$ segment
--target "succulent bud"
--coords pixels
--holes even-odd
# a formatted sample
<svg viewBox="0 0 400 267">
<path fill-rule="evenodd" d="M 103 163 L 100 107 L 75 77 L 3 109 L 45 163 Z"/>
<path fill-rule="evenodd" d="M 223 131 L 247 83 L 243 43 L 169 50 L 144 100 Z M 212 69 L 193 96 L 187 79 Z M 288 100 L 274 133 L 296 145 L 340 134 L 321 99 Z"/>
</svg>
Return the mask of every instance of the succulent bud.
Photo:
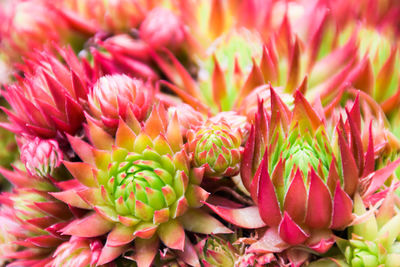
<svg viewBox="0 0 400 267">
<path fill-rule="evenodd" d="M 94 239 L 89 239 L 76 237 L 72 237 L 68 242 L 65 242 L 59 246 L 53 255 L 54 259 L 51 264 L 51 266 L 74 266 L 81 267 L 92 266 L 96 266 L 99 257 L 103 246 L 100 240 Z"/>
<path fill-rule="evenodd" d="M 135 116 L 137 120 L 141 121 L 147 118 L 152 103 L 153 95 L 153 88 L 139 80 L 123 75 L 108 75 L 101 77 L 93 87 L 89 95 L 88 100 L 91 113 L 99 122 L 99 124 L 103 124 L 105 128 L 110 128 L 115 131 L 118 125 L 120 117 L 124 120 L 131 114 Z"/>
<path fill-rule="evenodd" d="M 199 242 L 196 246 L 196 248 L 199 254 L 200 259 L 203 265 L 209 267 L 213 266 L 218 267 L 231 267 L 236 266 L 235 263 L 238 258 L 238 252 L 236 248 L 232 244 L 225 240 L 216 236 L 211 236 Z"/>
<path fill-rule="evenodd" d="M 163 8 L 155 8 L 147 14 L 146 18 L 142 23 L 140 27 L 140 37 L 155 49 L 159 49 L 165 47 L 170 49 L 175 50 L 179 49 L 182 44 L 185 40 L 185 34 L 182 23 L 178 17 L 175 14 L 168 10 Z"/>
<path fill-rule="evenodd" d="M 23 144 L 21 148 L 21 160 L 24 164 L 29 174 L 33 176 L 47 177 L 48 175 L 52 175 L 55 169 L 60 166 L 63 159 L 63 154 L 58 145 L 57 141 L 50 139 L 41 139 L 36 137 L 32 140 L 26 139 Z"/>
<path fill-rule="evenodd" d="M 210 123 L 206 123 L 205 125 L 199 128 L 196 132 L 190 130 L 187 135 L 188 141 L 188 148 L 193 156 L 193 162 L 196 167 L 205 167 L 205 175 L 209 177 L 215 177 L 232 176 L 238 173 L 239 171 L 241 156 L 241 134 L 239 130 L 234 130 L 225 123 L 216 124 Z"/>
</svg>

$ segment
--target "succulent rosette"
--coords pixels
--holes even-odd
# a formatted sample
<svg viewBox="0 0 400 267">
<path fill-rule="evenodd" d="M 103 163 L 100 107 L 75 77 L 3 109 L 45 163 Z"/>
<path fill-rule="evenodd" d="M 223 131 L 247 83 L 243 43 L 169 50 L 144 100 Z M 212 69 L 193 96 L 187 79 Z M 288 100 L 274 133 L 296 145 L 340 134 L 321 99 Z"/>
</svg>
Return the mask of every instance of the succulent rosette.
<svg viewBox="0 0 400 267">
<path fill-rule="evenodd" d="M 140 38 L 153 48 L 157 50 L 161 48 L 167 48 L 173 51 L 178 50 L 182 45 L 185 40 L 185 35 L 184 24 L 180 21 L 179 17 L 175 15 L 172 11 L 165 8 L 157 7 L 147 13 L 146 17 L 143 21 L 140 26 L 139 33 Z"/>
<path fill-rule="evenodd" d="M 231 129 L 228 124 L 223 122 L 216 124 L 209 121 L 199 127 L 197 131 L 190 130 L 187 134 L 188 149 L 192 154 L 194 167 L 204 167 L 206 177 L 215 177 L 219 178 L 225 176 L 233 176 L 239 173 L 242 149 L 241 146 L 242 140 L 242 135 L 240 129 Z"/>
<path fill-rule="evenodd" d="M 88 238 L 100 236 L 107 234 L 107 241 L 98 260 L 99 265 L 110 262 L 131 247 L 133 240 L 135 253 L 133 257 L 139 266 L 149 266 L 157 253 L 160 239 L 167 248 L 183 251 L 185 245 L 191 242 L 185 238 L 185 230 L 206 234 L 211 233 L 225 233 L 230 231 L 210 215 L 200 209 L 209 194 L 199 186 L 203 178 L 204 168 L 191 168 L 189 157 L 184 149 L 178 120 L 176 114 L 169 123 L 166 111 L 161 105 L 153 108 L 150 116 L 141 127 L 136 119 L 126 123 L 121 119 L 114 139 L 89 119 L 87 133 L 93 145 L 88 144 L 75 137 L 69 136 L 70 144 L 83 162 L 63 162 L 80 185 L 65 191 L 51 194 L 72 206 L 90 210 L 87 216 L 72 222 L 62 230 L 64 234 Z"/>
<path fill-rule="evenodd" d="M 27 171 L 30 175 L 35 176 L 46 177 L 53 174 L 56 168 L 60 166 L 63 159 L 63 154 L 59 147 L 57 141 L 49 139 L 44 140 L 37 137 L 33 140 L 27 139 L 22 142 L 21 149 L 21 160 L 24 164 Z"/>
<path fill-rule="evenodd" d="M 153 101 L 154 90 L 150 83 L 144 83 L 142 80 L 131 78 L 125 75 L 116 74 L 114 75 L 107 75 L 99 78 L 97 82 L 93 86 L 89 94 L 88 99 L 89 108 L 92 115 L 97 120 L 97 124 L 110 131 L 115 132 L 118 126 L 119 119 L 129 120 L 132 115 L 139 121 L 143 121 L 148 117 Z"/>
<path fill-rule="evenodd" d="M 160 57 L 154 58 L 162 70 L 173 83 L 163 82 L 166 86 L 181 98 L 183 102 L 190 105 L 197 110 L 207 115 L 212 114 L 214 115 L 222 111 L 238 111 L 242 100 L 257 86 L 264 84 L 264 79 L 258 65 L 254 62 L 262 56 L 262 41 L 260 35 L 256 32 L 248 30 L 244 28 L 230 31 L 219 38 L 210 46 L 205 55 L 198 55 L 194 62 L 198 65 L 198 79 L 194 80 L 188 70 L 183 69 L 183 65 L 171 54 L 169 54 L 171 63 Z"/>
<path fill-rule="evenodd" d="M 0 123 L 3 127 L 19 135 L 25 134 L 45 138 L 63 137 L 65 133 L 74 134 L 78 132 L 82 127 L 82 123 L 85 119 L 81 102 L 87 100 L 87 96 L 89 80 L 86 78 L 85 69 L 71 49 L 59 49 L 60 56 L 66 61 L 66 64 L 59 60 L 56 55 L 46 52 L 36 53 L 33 59 L 28 61 L 23 65 L 22 70 L 24 74 L 24 78 L 16 77 L 18 81 L 11 85 L 7 85 L 2 94 L 11 106 L 11 110 L 2 108 L 7 113 L 10 123 Z"/>
<path fill-rule="evenodd" d="M 51 261 L 51 255 L 57 247 L 59 245 L 69 237 L 63 236 L 59 231 L 65 226 L 67 221 L 73 216 L 67 205 L 51 197 L 46 191 L 42 191 L 30 188 L 20 188 L 11 193 L 3 193 L 1 197 L 3 205 L 9 206 L 10 210 L 7 214 L 8 219 L 13 220 L 18 226 L 6 229 L 16 237 L 14 242 L 17 246 L 17 249 L 9 254 L 5 257 L 13 261 L 7 266 L 43 266 Z"/>
<path fill-rule="evenodd" d="M 151 8 L 151 1 L 141 0 L 137 1 L 127 0 L 119 0 L 115 1 L 103 0 L 99 1 L 95 0 L 84 1 L 74 0 L 64 0 L 57 3 L 53 3 L 57 8 L 60 15 L 74 28 L 80 31 L 94 34 L 99 31 L 124 32 L 128 31 L 132 28 L 137 27 L 143 20 L 147 11 Z"/>
<path fill-rule="evenodd" d="M 1 119 L 0 174 L 10 181 L 10 191 L 0 193 L 0 266 L 90 266 L 236 266 L 241 267 L 282 266 L 400 266 L 399 176 L 400 172 L 400 113 L 399 42 L 400 4 L 395 0 L 281 0 L 271 1 L 249 0 L 84 0 L 0 0 L 0 17 L 4 19 L 0 29 L 0 61 L 5 67 L 2 79 L 0 106 L 8 120 Z M 17 146 L 21 156 L 16 160 Z"/>
<path fill-rule="evenodd" d="M 324 114 L 319 112 L 310 105 L 298 90 L 294 96 L 294 107 L 292 112 L 271 88 L 271 114 L 268 118 L 260 102 L 256 120 L 245 147 L 241 169 L 241 179 L 255 205 L 238 209 L 208 204 L 216 213 L 229 222 L 244 228 L 256 228 L 269 227 L 261 239 L 250 246 L 249 252 L 280 252 L 298 246 L 305 246 L 318 253 L 324 253 L 335 243 L 331 230 L 343 230 L 354 221 L 352 198 L 357 191 L 366 199 L 375 193 L 391 175 L 399 164 L 400 160 L 389 163 L 382 169 L 375 171 L 374 144 L 371 132 L 366 150 L 362 144 L 360 135 L 361 125 L 358 97 L 348 112 L 346 121 L 340 120 L 331 132 L 327 126 Z M 251 222 L 246 219 L 252 217 Z"/>
<path fill-rule="evenodd" d="M 137 78 L 154 81 L 158 79 L 159 75 L 156 66 L 153 64 L 151 56 L 151 50 L 148 44 L 142 40 L 134 38 L 127 34 L 119 34 L 112 36 L 108 36 L 100 33 L 95 36 L 92 43 L 89 42 L 87 49 L 82 51 L 80 55 L 86 55 L 87 60 L 92 63 L 92 76 L 96 77 L 100 77 L 104 75 L 121 74 L 125 74 Z"/>
<path fill-rule="evenodd" d="M 398 6 L 388 1 L 379 2 L 375 1 L 364 2 L 359 5 L 349 5 L 343 1 L 335 1 L 335 3 L 313 1 L 309 2 L 299 1 L 290 5 L 280 21 L 280 28 L 266 39 L 266 56 L 263 65 L 269 67 L 262 72 L 269 75 L 267 79 L 275 86 L 283 86 L 287 92 L 296 89 L 301 83 L 304 87 L 302 89 L 307 98 L 313 102 L 320 98 L 324 107 L 328 106 L 335 102 L 349 89 L 355 88 L 364 92 L 376 100 L 387 114 L 391 112 L 399 101 L 399 84 L 397 72 L 398 66 L 398 42 L 396 38 L 396 30 L 393 26 L 394 14 L 399 11 Z M 386 20 L 372 23 L 369 19 L 378 19 L 380 12 L 389 8 L 391 11 Z M 309 16 L 314 13 L 314 17 Z M 272 18 L 277 18 L 272 14 Z M 360 21 L 355 21 L 360 17 Z"/>
<path fill-rule="evenodd" d="M 68 43 L 72 46 L 80 44 L 80 37 L 77 32 L 73 32 L 66 21 L 59 17 L 58 13 L 48 5 L 46 0 L 23 1 L 18 0 L 16 1 L 9 1 L 1 4 L 0 10 L 3 23 L 0 29 L 2 38 L 1 42 L 0 49 L 4 54 L 8 62 L 12 65 L 17 62 L 21 61 L 22 57 L 27 56 L 34 49 L 42 49 L 51 41 L 61 45 Z"/>
<path fill-rule="evenodd" d="M 200 259 L 203 266 L 208 267 L 214 266 L 217 267 L 223 267 L 221 266 L 231 267 L 236 266 L 235 264 L 239 257 L 239 250 L 235 247 L 228 241 L 216 236 L 210 236 L 196 244 L 196 248 L 200 256 Z"/>
<path fill-rule="evenodd" d="M 349 240 L 340 239 L 337 242 L 345 257 L 345 262 L 350 266 L 399 266 L 400 248 L 397 239 L 400 233 L 399 224 L 400 216 L 395 208 L 393 195 L 389 195 L 385 198 L 384 202 L 377 212 L 376 216 L 370 216 L 365 222 L 353 226 L 350 232 Z M 354 212 L 363 216 L 367 211 L 360 197 L 355 199 Z"/>
<path fill-rule="evenodd" d="M 67 242 L 62 243 L 53 254 L 53 259 L 49 266 L 75 266 L 80 267 L 93 266 L 97 266 L 96 264 L 101 252 L 103 246 L 100 240 L 92 239 L 88 239 L 76 237 L 71 237 L 71 239 Z"/>
</svg>

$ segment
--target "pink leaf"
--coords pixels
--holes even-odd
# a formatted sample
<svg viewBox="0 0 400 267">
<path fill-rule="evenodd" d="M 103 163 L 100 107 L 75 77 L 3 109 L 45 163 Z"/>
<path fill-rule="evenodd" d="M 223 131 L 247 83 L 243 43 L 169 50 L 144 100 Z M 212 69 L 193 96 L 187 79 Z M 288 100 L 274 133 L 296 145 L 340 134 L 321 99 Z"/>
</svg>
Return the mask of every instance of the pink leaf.
<svg viewBox="0 0 400 267">
<path fill-rule="evenodd" d="M 307 213 L 305 222 L 309 226 L 313 228 L 328 228 L 331 222 L 332 210 L 332 202 L 329 190 L 328 189 L 319 176 L 315 173 L 314 169 L 311 169 L 311 177 L 307 208 Z"/>
<path fill-rule="evenodd" d="M 236 209 L 217 206 L 208 203 L 204 203 L 209 207 L 216 213 L 225 220 L 233 224 L 242 228 L 250 229 L 254 229 L 259 228 L 266 226 L 265 222 L 261 218 L 258 209 L 258 207 L 254 206 L 243 208 Z"/>
<path fill-rule="evenodd" d="M 165 245 L 170 248 L 179 250 L 183 251 L 185 240 L 185 233 L 184 229 L 180 223 L 176 220 L 172 220 L 160 225 L 158 229 L 158 234 L 160 238 Z"/>
<path fill-rule="evenodd" d="M 339 229 L 339 230 L 343 229 L 349 225 L 351 223 L 352 219 L 352 215 L 353 203 L 351 199 L 341 187 L 339 182 L 338 180 L 334 196 L 333 204 L 333 208 L 332 221 L 330 228 L 335 229 Z"/>
<path fill-rule="evenodd" d="M 70 223 L 69 225 L 62 229 L 62 233 L 68 235 L 72 235 L 80 237 L 93 237 L 100 236 L 110 231 L 114 227 L 114 223 L 106 221 L 100 216 L 96 213 L 91 213 L 91 214 L 81 219 L 78 219 Z"/>
<path fill-rule="evenodd" d="M 286 242 L 291 245 L 297 245 L 301 244 L 305 242 L 309 236 L 309 234 L 307 233 L 291 219 L 287 212 L 285 212 L 282 221 L 279 226 L 279 234 L 282 239 Z"/>
<path fill-rule="evenodd" d="M 262 163 L 261 167 L 259 184 L 258 189 L 258 202 L 259 212 L 262 219 L 268 226 L 276 226 L 280 224 L 281 218 L 281 213 L 274 187 L 268 173 L 268 166 L 267 164 L 268 160 L 265 155 L 263 160 L 264 164 Z"/>
<path fill-rule="evenodd" d="M 284 210 L 289 214 L 292 219 L 298 223 L 303 222 L 306 213 L 306 209 L 307 193 L 302 176 L 300 169 L 298 169 L 290 185 L 285 197 L 284 206 Z"/>
</svg>

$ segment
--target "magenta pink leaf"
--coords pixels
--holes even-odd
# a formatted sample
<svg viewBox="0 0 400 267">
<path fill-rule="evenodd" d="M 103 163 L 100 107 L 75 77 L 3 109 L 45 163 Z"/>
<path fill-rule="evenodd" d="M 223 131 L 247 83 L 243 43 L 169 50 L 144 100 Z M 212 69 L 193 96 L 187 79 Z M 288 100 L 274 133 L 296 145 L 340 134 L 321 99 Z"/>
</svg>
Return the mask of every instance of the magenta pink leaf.
<svg viewBox="0 0 400 267">
<path fill-rule="evenodd" d="M 330 193 L 327 187 L 323 182 L 319 176 L 315 173 L 314 169 L 311 169 L 310 186 L 308 199 L 306 220 L 305 221 L 307 225 L 311 227 L 316 229 L 329 227 L 331 222 L 332 210 L 332 201 Z"/>
<path fill-rule="evenodd" d="M 284 216 L 279 226 L 279 234 L 282 239 L 286 242 L 291 245 L 297 245 L 301 244 L 305 242 L 309 236 L 309 234 L 305 232 L 302 228 L 293 221 L 290 217 L 287 212 L 284 212 Z"/>
<path fill-rule="evenodd" d="M 258 209 L 258 207 L 254 206 L 243 208 L 233 209 L 235 208 L 228 208 L 220 206 L 216 206 L 208 203 L 204 203 L 209 207 L 216 213 L 226 221 L 242 228 L 250 229 L 254 229 L 259 228 L 266 226 L 265 222 L 261 218 Z"/>
</svg>

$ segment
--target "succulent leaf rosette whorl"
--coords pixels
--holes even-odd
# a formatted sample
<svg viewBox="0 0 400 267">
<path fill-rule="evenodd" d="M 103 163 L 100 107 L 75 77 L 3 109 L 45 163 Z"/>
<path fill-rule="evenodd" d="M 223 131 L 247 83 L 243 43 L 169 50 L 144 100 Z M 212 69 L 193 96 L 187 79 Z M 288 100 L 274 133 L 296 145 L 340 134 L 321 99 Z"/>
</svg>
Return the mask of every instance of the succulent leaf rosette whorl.
<svg viewBox="0 0 400 267">
<path fill-rule="evenodd" d="M 125 75 L 116 74 L 114 75 L 107 75 L 100 78 L 94 85 L 89 95 L 88 100 L 90 112 L 94 118 L 98 121 L 98 125 L 104 126 L 105 129 L 109 129 L 114 131 L 118 128 L 119 119 L 128 120 L 130 116 L 135 116 L 138 121 L 142 121 L 146 119 L 149 113 L 153 100 L 154 90 L 150 84 L 137 79 L 131 78 Z"/>
<path fill-rule="evenodd" d="M 75 134 L 82 128 L 82 124 L 85 119 L 83 109 L 81 103 L 87 101 L 88 81 L 84 67 L 71 49 L 58 49 L 59 55 L 66 62 L 65 64 L 55 55 L 47 52 L 37 53 L 24 65 L 20 65 L 25 78 L 16 77 L 17 82 L 6 87 L 2 94 L 11 106 L 12 110 L 2 109 L 7 113 L 10 123 L 0 123 L 3 127 L 19 135 L 25 134 L 45 138 L 53 138 L 62 136 L 66 133 L 71 134 Z"/>
<path fill-rule="evenodd" d="M 96 264 L 101 252 L 103 246 L 100 240 L 94 239 L 88 239 L 75 237 L 71 237 L 69 241 L 62 243 L 53 254 L 53 260 L 50 265 L 55 267 L 62 266 L 74 266 L 78 267 L 97 266 Z"/>
<path fill-rule="evenodd" d="M 14 220 L 14 225 L 9 224 L 4 227 L 10 227 L 6 230 L 14 236 L 16 247 L 14 251 L 6 255 L 1 255 L 14 261 L 6 266 L 44 266 L 52 261 L 52 254 L 62 242 L 66 241 L 70 237 L 62 236 L 59 232 L 73 216 L 68 206 L 49 195 L 47 191 L 43 191 L 30 188 L 19 188 L 11 193 L 2 193 L 1 197 L 4 202 L 3 212 L 6 207 L 7 209 L 2 216 L 6 216 L 8 220 Z M 22 171 L 21 173 L 14 173 L 14 176 L 23 175 Z"/>
<path fill-rule="evenodd" d="M 202 233 L 221 232 L 230 232 L 221 223 L 203 211 L 199 209 L 208 196 L 207 192 L 199 186 L 203 178 L 204 168 L 190 168 L 189 156 L 185 152 L 177 115 L 168 122 L 168 115 L 165 109 L 160 105 L 154 108 L 142 128 L 136 119 L 127 124 L 121 119 L 114 139 L 100 127 L 89 120 L 87 129 L 93 146 L 86 143 L 75 137 L 69 137 L 70 144 L 83 162 L 65 162 L 66 167 L 81 185 L 76 188 L 52 194 L 57 198 L 73 206 L 93 210 L 84 218 L 74 221 L 64 229 L 62 233 L 82 237 L 94 237 L 108 234 L 106 244 L 101 253 L 98 265 L 108 263 L 130 247 L 130 243 L 134 240 L 135 252 L 134 258 L 140 266 L 149 266 L 157 252 L 160 239 L 169 249 L 182 250 L 191 242 L 185 238 L 185 230 Z M 196 219 L 200 223 L 192 223 Z"/>
<path fill-rule="evenodd" d="M 347 111 L 347 120 L 340 119 L 334 131 L 330 131 L 323 113 L 313 108 L 298 90 L 294 95 L 294 107 L 292 112 L 271 88 L 271 115 L 267 116 L 261 100 L 258 112 L 243 154 L 241 169 L 242 182 L 256 205 L 252 207 L 233 209 L 221 206 L 208 205 L 225 220 L 244 228 L 252 228 L 269 227 L 263 238 L 249 247 L 249 252 L 260 250 L 272 252 L 280 252 L 295 246 L 305 246 L 319 253 L 324 253 L 333 245 L 334 241 L 331 230 L 344 230 L 354 219 L 352 197 L 359 191 L 365 200 L 374 193 L 392 173 L 399 164 L 399 160 L 388 164 L 382 169 L 375 171 L 374 146 L 371 131 L 367 150 L 363 147 L 360 134 L 361 124 L 359 100 L 356 99 L 351 109 Z M 274 242 L 265 247 L 265 238 L 274 238 Z M 249 217 L 253 218 L 252 223 L 245 219 Z"/>
<path fill-rule="evenodd" d="M 157 50 L 165 47 L 174 51 L 178 50 L 182 45 L 185 40 L 185 36 L 184 25 L 176 15 L 171 11 L 167 9 L 158 7 L 154 9 L 147 13 L 146 17 L 143 21 L 140 26 L 140 38 L 143 40 L 153 48 Z"/>
<path fill-rule="evenodd" d="M 349 239 L 337 239 L 338 246 L 342 251 L 345 257 L 345 262 L 351 266 L 383 266 L 394 267 L 399 266 L 400 252 L 400 244 L 397 240 L 400 234 L 400 215 L 396 209 L 394 202 L 395 196 L 392 188 L 391 188 L 383 203 L 376 213 L 376 215 L 372 215 L 363 223 L 353 226 L 349 233 Z M 367 214 L 367 211 L 360 196 L 355 197 L 354 212 L 359 215 Z"/>
<path fill-rule="evenodd" d="M 60 166 L 63 159 L 63 154 L 59 147 L 57 141 L 50 139 L 44 140 L 37 137 L 32 140 L 28 139 L 24 140 L 21 149 L 21 160 L 24 164 L 26 169 L 30 175 L 35 176 L 45 177 L 52 174 L 55 169 Z"/>
<path fill-rule="evenodd" d="M 68 41 L 72 41 L 73 33 L 66 20 L 59 17 L 56 10 L 52 9 L 47 3 L 47 1 L 40 0 L 30 1 L 24 1 L 18 0 L 13 2 L 2 3 L 1 9 L 2 25 L 0 28 L 2 38 L 0 48 L 3 56 L 10 61 L 11 65 L 15 62 L 19 62 L 23 56 L 27 56 L 34 49 L 42 49 L 51 41 L 60 45 L 66 44 Z"/>
<path fill-rule="evenodd" d="M 187 135 L 189 151 L 192 153 L 194 166 L 199 167 L 204 167 L 206 177 L 213 177 L 234 176 L 239 172 L 242 148 L 241 147 L 241 133 L 239 129 L 233 129 L 226 123 L 222 122 L 217 124 L 209 121 L 204 125 L 199 127 L 197 131 L 190 130 Z"/>
<path fill-rule="evenodd" d="M 231 267 L 236 266 L 235 264 L 239 257 L 239 253 L 238 249 L 233 246 L 230 242 L 216 236 L 210 236 L 196 244 L 196 249 L 199 253 L 201 262 L 203 266 L 208 267 L 214 266 L 217 267 Z"/>
</svg>

